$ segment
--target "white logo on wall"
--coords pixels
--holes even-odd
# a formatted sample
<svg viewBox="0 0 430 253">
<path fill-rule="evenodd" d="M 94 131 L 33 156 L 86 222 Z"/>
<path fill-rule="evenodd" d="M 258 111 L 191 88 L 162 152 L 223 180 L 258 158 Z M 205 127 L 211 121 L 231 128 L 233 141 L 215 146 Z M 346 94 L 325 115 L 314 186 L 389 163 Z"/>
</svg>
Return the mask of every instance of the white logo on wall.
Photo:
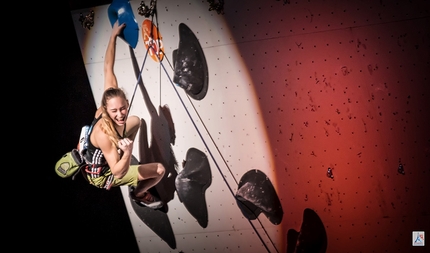
<svg viewBox="0 0 430 253">
<path fill-rule="evenodd" d="M 424 231 L 413 231 L 412 234 L 412 246 L 424 246 L 425 244 L 425 242 Z"/>
</svg>

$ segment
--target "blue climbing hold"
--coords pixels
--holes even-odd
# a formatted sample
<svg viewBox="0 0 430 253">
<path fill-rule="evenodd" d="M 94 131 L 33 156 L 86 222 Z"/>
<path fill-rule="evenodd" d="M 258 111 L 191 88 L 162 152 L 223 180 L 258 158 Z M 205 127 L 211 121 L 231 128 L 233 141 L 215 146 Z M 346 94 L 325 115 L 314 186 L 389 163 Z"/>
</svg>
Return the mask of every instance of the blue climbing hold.
<svg viewBox="0 0 430 253">
<path fill-rule="evenodd" d="M 119 24 L 126 23 L 126 27 L 123 29 L 121 37 L 133 48 L 135 48 L 138 42 L 139 28 L 134 16 L 129 0 L 113 0 L 111 4 L 108 9 L 108 16 L 112 27 L 118 19 Z"/>
</svg>

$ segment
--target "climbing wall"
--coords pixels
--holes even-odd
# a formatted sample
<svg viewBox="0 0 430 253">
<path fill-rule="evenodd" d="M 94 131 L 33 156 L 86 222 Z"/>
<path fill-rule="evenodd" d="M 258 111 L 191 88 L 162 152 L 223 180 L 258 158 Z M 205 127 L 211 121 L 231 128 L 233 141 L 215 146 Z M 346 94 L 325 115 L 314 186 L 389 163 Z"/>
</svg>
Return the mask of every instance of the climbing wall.
<svg viewBox="0 0 430 253">
<path fill-rule="evenodd" d="M 243 0 L 225 1 L 223 14 L 210 9 L 208 1 L 158 0 L 157 14 L 153 20 L 162 36 L 165 56 L 161 63 L 149 57 L 140 32 L 137 46 L 132 49 L 126 41 L 118 40 L 115 70 L 120 84 L 132 101 L 131 113 L 142 117 L 147 124 L 148 143 L 154 138 L 164 145 L 160 156 L 164 158 L 173 152 L 178 165 L 174 172 L 179 173 L 184 169 L 183 163 L 190 148 L 198 149 L 207 156 L 211 174 L 211 184 L 204 193 L 208 219 L 206 227 L 200 224 L 174 192 L 164 211 L 145 212 L 144 219 L 129 200 L 127 187 L 121 187 L 140 252 L 292 252 L 296 249 L 312 248 L 314 252 L 424 252 L 427 247 L 413 247 L 413 231 L 430 231 L 430 206 L 427 200 L 430 178 L 430 90 L 429 86 L 430 52 L 430 3 L 424 0 L 410 1 L 247 1 Z M 95 99 L 99 103 L 103 89 L 103 59 L 111 29 L 107 13 L 109 4 L 92 8 L 71 11 L 84 62 Z M 173 53 L 178 47 L 180 39 L 178 28 L 181 23 L 186 24 L 199 40 L 208 66 L 208 92 L 202 100 L 193 99 L 173 82 Z M 242 177 L 252 171 L 261 171 L 272 185 L 282 206 L 281 220 L 277 223 L 270 219 L 271 211 L 263 212 L 255 219 L 249 219 L 239 207 L 236 196 Z M 169 107 L 175 130 L 175 142 L 167 140 L 170 135 L 161 108 Z M 94 25 L 89 29 L 82 27 L 79 16 L 94 11 Z M 129 1 L 139 28 L 146 18 L 137 13 L 142 1 Z M 133 67 L 133 57 L 138 63 L 144 87 L 139 86 Z M 138 139 L 134 154 L 137 159 L 143 159 L 138 148 L 145 146 L 146 140 Z M 162 221 L 155 228 L 147 225 L 150 217 Z"/>
</svg>

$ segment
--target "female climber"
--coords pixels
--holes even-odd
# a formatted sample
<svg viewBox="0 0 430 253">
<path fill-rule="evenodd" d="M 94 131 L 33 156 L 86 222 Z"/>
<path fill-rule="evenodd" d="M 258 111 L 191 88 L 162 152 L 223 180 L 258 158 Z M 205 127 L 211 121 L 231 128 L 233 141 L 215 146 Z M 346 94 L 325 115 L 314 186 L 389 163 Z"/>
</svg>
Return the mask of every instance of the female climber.
<svg viewBox="0 0 430 253">
<path fill-rule="evenodd" d="M 131 165 L 133 143 L 141 124 L 140 118 L 136 116 L 128 116 L 129 110 L 129 103 L 123 90 L 118 87 L 117 79 L 114 71 L 114 67 L 116 47 L 116 41 L 122 30 L 126 24 L 119 25 L 117 20 L 113 26 L 111 34 L 105 55 L 104 64 L 104 92 L 101 101 L 101 106 L 96 110 L 95 117 L 90 127 L 90 132 L 88 138 L 88 146 L 84 156 L 87 161 L 90 161 L 90 165 L 86 170 L 86 174 L 90 184 L 100 188 L 108 189 L 115 186 L 128 185 L 133 189 L 130 194 L 133 200 L 142 205 L 155 209 L 159 208 L 164 204 L 147 190 L 159 183 L 165 173 L 165 167 L 160 163 L 151 163 L 135 165 Z"/>
</svg>

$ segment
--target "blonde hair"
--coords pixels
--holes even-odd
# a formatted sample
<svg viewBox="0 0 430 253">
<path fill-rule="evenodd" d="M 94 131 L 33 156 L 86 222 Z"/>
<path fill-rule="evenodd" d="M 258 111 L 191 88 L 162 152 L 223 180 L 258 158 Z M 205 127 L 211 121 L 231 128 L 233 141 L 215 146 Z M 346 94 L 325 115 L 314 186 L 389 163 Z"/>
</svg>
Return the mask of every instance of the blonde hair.
<svg viewBox="0 0 430 253">
<path fill-rule="evenodd" d="M 106 107 L 107 107 L 107 103 L 111 98 L 118 97 L 122 98 L 128 102 L 128 101 L 125 94 L 123 90 L 119 88 L 113 88 L 113 87 L 105 90 L 103 94 L 101 102 L 102 108 L 101 127 L 103 132 L 108 135 L 109 138 L 111 142 L 114 146 L 118 147 L 118 142 L 120 138 L 118 135 L 113 122 L 108 113 Z"/>
</svg>

